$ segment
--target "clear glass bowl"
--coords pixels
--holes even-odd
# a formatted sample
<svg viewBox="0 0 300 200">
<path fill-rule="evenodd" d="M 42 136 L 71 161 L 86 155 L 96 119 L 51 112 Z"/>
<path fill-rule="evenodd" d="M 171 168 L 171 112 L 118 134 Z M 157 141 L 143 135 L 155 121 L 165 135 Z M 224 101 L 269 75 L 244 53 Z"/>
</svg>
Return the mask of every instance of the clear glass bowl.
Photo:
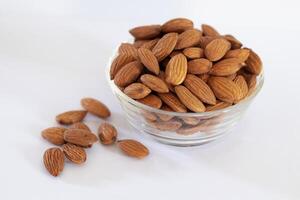
<svg viewBox="0 0 300 200">
<path fill-rule="evenodd" d="M 215 111 L 200 113 L 186 113 L 170 112 L 153 108 L 138 102 L 124 94 L 114 83 L 113 80 L 110 80 L 109 72 L 111 64 L 117 53 L 116 50 L 114 54 L 110 59 L 106 67 L 106 73 L 107 79 L 112 90 L 118 99 L 125 113 L 125 115 L 130 124 L 140 132 L 150 136 L 160 142 L 171 145 L 182 146 L 191 146 L 198 145 L 213 141 L 229 132 L 239 121 L 256 95 L 258 94 L 262 87 L 264 82 L 264 77 L 263 73 L 257 77 L 257 82 L 256 87 L 250 96 L 247 97 L 235 105 Z"/>
</svg>

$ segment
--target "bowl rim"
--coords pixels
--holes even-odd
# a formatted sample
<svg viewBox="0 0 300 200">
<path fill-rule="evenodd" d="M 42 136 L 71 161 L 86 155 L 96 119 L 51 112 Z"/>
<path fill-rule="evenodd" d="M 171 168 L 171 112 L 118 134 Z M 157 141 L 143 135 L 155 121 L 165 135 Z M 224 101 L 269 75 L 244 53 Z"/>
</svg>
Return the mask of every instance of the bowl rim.
<svg viewBox="0 0 300 200">
<path fill-rule="evenodd" d="M 115 85 L 113 80 L 110 79 L 110 68 L 112 63 L 118 52 L 118 47 L 121 45 L 118 45 L 115 49 L 114 53 L 110 57 L 105 69 L 105 72 L 107 80 L 114 94 L 116 94 L 122 97 L 126 101 L 136 107 L 140 109 L 159 114 L 164 115 L 169 115 L 183 117 L 206 117 L 218 115 L 227 112 L 238 109 L 244 105 L 249 104 L 254 98 L 261 90 L 264 83 L 264 71 L 263 71 L 258 75 L 257 76 L 257 81 L 256 86 L 254 90 L 251 95 L 248 96 L 242 100 L 238 103 L 234 105 L 229 106 L 225 108 L 213 111 L 197 112 L 199 113 L 185 112 L 187 113 L 181 112 L 167 111 L 151 107 L 147 105 L 141 103 L 129 97 L 124 93 Z M 125 41 L 123 42 L 127 42 L 129 41 Z"/>
</svg>

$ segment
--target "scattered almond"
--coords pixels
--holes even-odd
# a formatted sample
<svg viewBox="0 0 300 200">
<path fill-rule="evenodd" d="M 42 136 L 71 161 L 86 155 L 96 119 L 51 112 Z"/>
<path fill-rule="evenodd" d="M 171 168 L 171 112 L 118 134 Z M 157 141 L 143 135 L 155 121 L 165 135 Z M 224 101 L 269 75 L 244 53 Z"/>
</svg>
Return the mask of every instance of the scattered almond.
<svg viewBox="0 0 300 200">
<path fill-rule="evenodd" d="M 68 111 L 60 114 L 56 116 L 56 121 L 61 124 L 68 125 L 82 121 L 85 117 L 87 113 L 87 111 L 81 110 L 76 110 L 72 111 Z"/>
<path fill-rule="evenodd" d="M 81 129 L 86 130 L 91 132 L 90 128 L 84 123 L 80 122 L 79 122 L 72 124 L 70 127 L 70 129 Z"/>
<path fill-rule="evenodd" d="M 53 144 L 57 145 L 61 145 L 65 143 L 64 138 L 64 132 L 68 129 L 61 127 L 50 127 L 52 128 L 48 128 L 42 131 L 42 137 L 47 140 Z"/>
<path fill-rule="evenodd" d="M 64 155 L 61 149 L 59 148 L 50 148 L 45 151 L 43 158 L 43 160 L 45 167 L 51 175 L 56 177 L 57 176 L 63 171 L 64 167 Z"/>
<path fill-rule="evenodd" d="M 110 116 L 110 111 L 107 106 L 98 100 L 97 100 L 93 98 L 83 98 L 82 100 L 81 98 L 81 103 L 82 107 L 88 111 L 88 112 L 97 116 L 101 118 L 106 118 Z"/>
<path fill-rule="evenodd" d="M 72 162 L 76 164 L 81 164 L 85 162 L 87 157 L 86 154 L 85 150 L 81 147 L 77 146 L 73 144 L 67 143 L 68 144 L 64 144 L 62 147 L 65 157 Z"/>
<path fill-rule="evenodd" d="M 112 144 L 116 141 L 117 137 L 117 131 L 115 127 L 109 123 L 105 122 L 101 124 L 98 130 L 98 132 L 99 138 L 101 143 L 106 145 L 111 144 Z"/>
<path fill-rule="evenodd" d="M 137 141 L 130 139 L 124 139 L 126 140 L 122 140 L 118 141 L 118 145 L 123 152 L 127 155 L 131 157 L 142 158 L 148 156 L 149 152 L 149 150 L 141 143 Z"/>
<path fill-rule="evenodd" d="M 89 131 L 81 129 L 69 129 L 65 131 L 64 135 L 64 139 L 65 141 L 73 144 L 78 145 L 82 147 L 90 147 L 94 144 L 93 143 L 97 142 L 98 139 L 97 139 L 96 135 L 95 135 Z"/>
</svg>

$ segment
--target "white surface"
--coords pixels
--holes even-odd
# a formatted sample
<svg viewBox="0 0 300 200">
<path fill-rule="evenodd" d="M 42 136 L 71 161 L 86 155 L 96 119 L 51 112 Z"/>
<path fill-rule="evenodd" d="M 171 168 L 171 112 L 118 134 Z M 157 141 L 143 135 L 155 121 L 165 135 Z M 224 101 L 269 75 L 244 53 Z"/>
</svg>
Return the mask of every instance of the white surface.
<svg viewBox="0 0 300 200">
<path fill-rule="evenodd" d="M 286 199 L 293 200 L 300 199 L 300 133 L 299 129 L 300 97 L 299 38 L 300 32 L 299 15 L 299 6 L 296 0 L 274 1 L 163 1 L 89 1 L 77 0 L 21 1 L 1 0 L 0 5 L 0 108 L 1 134 L 0 157 L 0 199 L 56 200 L 67 199 L 218 199 L 226 200 L 255 199 L 269 200 Z M 127 30 L 134 25 L 153 23 L 161 23 L 171 17 L 185 16 L 195 20 L 196 24 L 209 23 L 216 26 L 223 33 L 232 33 L 260 54 L 264 61 L 266 78 L 265 85 L 245 116 L 232 134 L 219 141 L 199 147 L 183 148 L 162 145 L 140 135 L 124 121 L 122 110 L 113 96 L 104 78 L 104 68 L 114 46 L 128 37 Z M 40 138 L 40 130 L 55 125 L 54 118 L 56 114 L 67 110 L 80 108 L 79 100 L 86 95 L 98 98 L 105 102 L 112 110 L 112 117 L 109 121 L 118 127 L 121 138 L 135 138 L 146 144 L 152 152 L 145 160 L 135 160 L 122 155 L 116 147 L 104 147 L 98 144 L 88 151 L 88 160 L 82 167 L 67 163 L 61 177 L 55 178 L 48 175 L 43 166 L 41 158 L 44 150 L 52 145 Z M 101 120 L 88 116 L 88 123 L 95 132 Z"/>
</svg>

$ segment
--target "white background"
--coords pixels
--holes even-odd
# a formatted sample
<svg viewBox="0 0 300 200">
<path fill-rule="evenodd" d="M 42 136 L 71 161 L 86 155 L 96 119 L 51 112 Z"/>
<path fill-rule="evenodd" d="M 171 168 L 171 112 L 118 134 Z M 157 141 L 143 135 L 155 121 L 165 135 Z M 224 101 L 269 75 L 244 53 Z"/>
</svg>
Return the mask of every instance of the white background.
<svg viewBox="0 0 300 200">
<path fill-rule="evenodd" d="M 0 0 L 0 141 L 0 199 L 58 200 L 65 199 L 207 199 L 238 200 L 242 199 L 283 200 L 300 200 L 300 68 L 299 64 L 300 8 L 297 0 L 273 1 L 254 0 L 250 1 L 233 0 L 219 1 L 162 1 L 158 0 L 144 1 L 102 1 L 68 0 L 30 1 Z M 133 26 L 155 23 L 162 23 L 171 18 L 183 16 L 191 18 L 198 27 L 202 23 L 212 24 L 222 33 L 231 33 L 260 54 L 264 63 L 266 78 L 265 85 L 240 123 L 232 133 L 223 139 L 200 147 L 182 148 L 163 145 L 139 134 L 127 124 L 123 117 L 123 113 L 106 82 L 104 74 L 105 65 L 115 46 L 129 37 L 127 30 Z M 101 99 L 112 109 L 112 116 L 109 121 L 115 124 L 119 130 L 120 138 L 135 138 L 146 144 L 152 153 L 145 160 L 136 160 L 122 155 L 116 147 L 104 147 L 99 144 L 88 150 L 88 161 L 82 166 L 77 166 L 67 163 L 61 176 L 57 178 L 51 177 L 44 168 L 42 162 L 43 151 L 52 145 L 40 138 L 41 129 L 56 125 L 53 117 L 60 112 L 80 108 L 79 100 L 87 95 Z M 88 123 L 95 132 L 101 120 L 88 115 Z"/>
</svg>

